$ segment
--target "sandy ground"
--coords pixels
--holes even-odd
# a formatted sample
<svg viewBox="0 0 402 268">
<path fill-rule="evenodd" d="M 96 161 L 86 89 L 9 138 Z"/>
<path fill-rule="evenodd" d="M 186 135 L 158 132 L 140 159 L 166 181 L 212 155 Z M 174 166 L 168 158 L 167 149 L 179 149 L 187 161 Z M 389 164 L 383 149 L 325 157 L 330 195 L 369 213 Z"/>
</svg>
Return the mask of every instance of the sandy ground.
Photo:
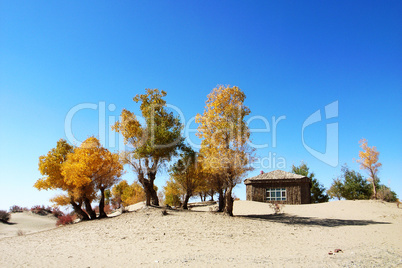
<svg viewBox="0 0 402 268">
<path fill-rule="evenodd" d="M 57 218 L 51 215 L 47 216 L 43 216 L 37 215 L 27 211 L 19 213 L 12 213 L 8 224 L 0 223 L 0 239 L 4 237 L 11 237 L 23 234 L 30 234 L 51 229 L 56 228 L 56 224 Z"/>
<path fill-rule="evenodd" d="M 188 211 L 180 211 L 168 210 L 168 215 L 163 216 L 160 208 L 142 208 L 142 204 L 137 206 L 135 211 L 111 218 L 69 225 L 47 231 L 20 236 L 0 238 L 0 267 L 135 267 L 139 266 L 152 267 L 213 267 L 217 266 L 230 267 L 402 267 L 402 210 L 391 204 L 373 201 L 339 201 L 322 204 L 284 206 L 282 214 L 274 215 L 268 204 L 246 201 L 236 201 L 234 208 L 235 217 L 227 217 L 209 211 L 209 207 L 198 207 Z M 336 249 L 341 249 L 342 252 L 328 255 Z"/>
</svg>

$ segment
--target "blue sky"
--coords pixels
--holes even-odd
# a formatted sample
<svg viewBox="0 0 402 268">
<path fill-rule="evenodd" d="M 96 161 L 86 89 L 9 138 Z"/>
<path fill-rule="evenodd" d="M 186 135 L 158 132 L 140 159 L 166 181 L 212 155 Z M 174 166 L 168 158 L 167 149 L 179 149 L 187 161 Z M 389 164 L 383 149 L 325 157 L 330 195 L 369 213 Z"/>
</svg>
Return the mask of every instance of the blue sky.
<svg viewBox="0 0 402 268">
<path fill-rule="evenodd" d="M 80 109 L 71 120 L 71 127 L 75 138 L 80 142 L 90 135 L 101 136 L 106 133 L 104 145 L 114 152 L 118 147 L 109 142 L 109 138 L 118 143 L 117 135 L 109 131 L 108 124 L 118 117 L 124 107 L 138 114 L 139 106 L 132 101 L 132 97 L 148 88 L 158 88 L 167 92 L 167 102 L 177 107 L 183 113 L 187 126 L 194 129 L 197 125 L 189 119 L 203 111 L 207 94 L 218 84 L 238 85 L 247 95 L 246 103 L 251 109 L 251 117 L 267 118 L 272 131 L 252 134 L 254 144 L 268 143 L 269 147 L 257 150 L 256 155 L 265 161 L 265 166 L 256 168 L 249 176 L 276 169 L 280 161 L 286 164 L 278 168 L 289 171 L 292 165 L 305 161 L 319 180 L 328 188 L 334 178 L 340 175 L 341 165 L 345 163 L 357 171 L 359 167 L 353 159 L 358 158 L 359 140 L 363 137 L 380 152 L 381 169 L 379 175 L 383 183 L 390 186 L 401 197 L 402 192 L 401 125 L 402 107 L 402 3 L 398 1 L 151 1 L 55 1 L 0 1 L 0 180 L 1 184 L 0 209 L 6 209 L 15 204 L 29 207 L 36 204 L 47 204 L 54 192 L 38 191 L 31 186 L 40 176 L 37 166 L 39 156 L 47 153 L 60 138 L 66 138 L 65 120 L 72 108 L 93 106 L 97 109 Z M 325 152 L 327 124 L 338 124 L 338 154 L 334 153 L 339 163 L 335 168 L 311 155 L 302 143 L 302 125 L 318 109 L 324 119 L 304 129 L 304 142 L 316 151 Z M 338 100 L 338 117 L 325 119 L 325 106 Z M 272 116 L 277 119 L 282 116 L 287 117 L 277 124 L 276 137 L 272 130 Z M 245 200 L 245 185 L 238 185 L 235 195 Z M 262 120 L 254 119 L 249 126 L 253 129 L 263 127 Z M 167 177 L 163 171 L 155 183 L 161 188 Z M 134 175 L 130 171 L 123 177 L 131 183 L 134 179 Z M 273 148 L 272 138 L 277 142 Z"/>
</svg>

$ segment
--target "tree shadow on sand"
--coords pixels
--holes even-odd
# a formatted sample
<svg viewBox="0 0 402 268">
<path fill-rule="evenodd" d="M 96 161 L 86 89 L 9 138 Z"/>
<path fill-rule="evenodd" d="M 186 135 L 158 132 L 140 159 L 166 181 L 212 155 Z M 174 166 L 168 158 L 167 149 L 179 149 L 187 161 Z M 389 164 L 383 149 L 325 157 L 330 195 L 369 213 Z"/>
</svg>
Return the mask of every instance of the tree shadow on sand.
<svg viewBox="0 0 402 268">
<path fill-rule="evenodd" d="M 8 225 L 14 225 L 18 223 L 9 222 L 1 221 L 0 221 L 0 223 L 2 223 Z"/>
<path fill-rule="evenodd" d="M 358 226 L 362 226 L 374 224 L 392 224 L 389 222 L 378 222 L 370 220 L 354 220 L 332 219 L 321 218 L 309 217 L 302 217 L 284 213 L 278 214 L 256 215 L 240 215 L 236 217 L 250 218 L 249 219 L 265 221 L 276 222 L 289 225 L 296 225 L 315 226 L 330 227 L 351 226 L 355 225 Z"/>
</svg>

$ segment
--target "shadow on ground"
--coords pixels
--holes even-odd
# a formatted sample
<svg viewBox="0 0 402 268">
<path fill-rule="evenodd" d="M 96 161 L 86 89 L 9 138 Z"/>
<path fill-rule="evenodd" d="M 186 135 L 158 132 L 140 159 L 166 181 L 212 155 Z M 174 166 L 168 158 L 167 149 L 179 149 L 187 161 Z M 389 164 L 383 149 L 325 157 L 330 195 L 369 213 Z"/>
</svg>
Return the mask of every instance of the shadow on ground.
<svg viewBox="0 0 402 268">
<path fill-rule="evenodd" d="M 276 222 L 284 224 L 293 225 L 319 226 L 326 227 L 332 227 L 349 226 L 353 225 L 360 226 L 375 224 L 392 224 L 388 222 L 378 222 L 370 220 L 354 220 L 332 219 L 326 219 L 310 217 L 302 217 L 284 213 L 279 214 L 255 215 L 240 215 L 236 217 L 248 218 L 255 220 L 260 220 L 265 221 Z"/>
<path fill-rule="evenodd" d="M 18 223 L 8 222 L 0 221 L 0 223 L 2 223 L 8 225 L 14 225 Z"/>
</svg>

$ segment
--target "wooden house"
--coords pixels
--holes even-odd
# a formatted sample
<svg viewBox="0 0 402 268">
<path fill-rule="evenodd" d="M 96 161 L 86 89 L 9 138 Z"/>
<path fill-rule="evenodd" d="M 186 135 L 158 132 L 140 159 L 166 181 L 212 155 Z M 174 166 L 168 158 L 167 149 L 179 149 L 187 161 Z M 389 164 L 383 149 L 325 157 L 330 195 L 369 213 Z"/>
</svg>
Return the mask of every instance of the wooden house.
<svg viewBox="0 0 402 268">
<path fill-rule="evenodd" d="M 246 199 L 250 201 L 254 201 L 285 204 L 307 204 L 311 202 L 311 195 L 310 191 L 311 187 L 311 180 L 307 177 L 279 170 L 277 170 L 267 173 L 262 173 L 254 177 L 249 178 L 244 181 L 246 188 Z"/>
</svg>

